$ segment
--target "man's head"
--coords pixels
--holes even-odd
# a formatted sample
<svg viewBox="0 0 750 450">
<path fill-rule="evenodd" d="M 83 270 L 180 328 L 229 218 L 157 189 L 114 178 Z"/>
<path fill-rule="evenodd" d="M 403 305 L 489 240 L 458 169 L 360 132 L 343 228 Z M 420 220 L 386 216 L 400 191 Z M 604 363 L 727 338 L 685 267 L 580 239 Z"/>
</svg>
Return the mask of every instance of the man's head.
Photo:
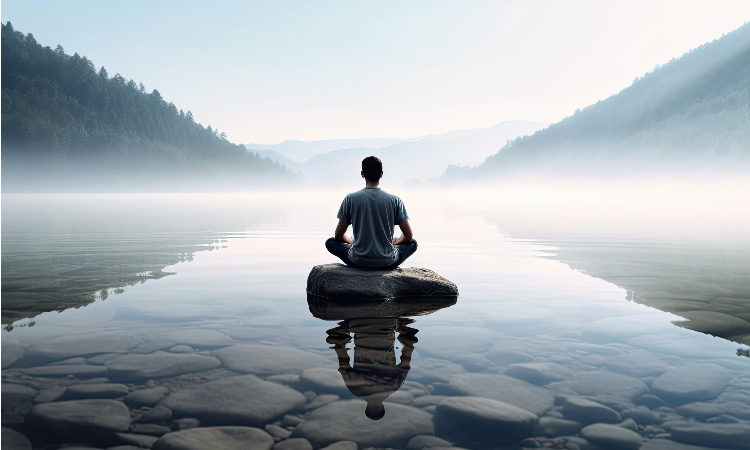
<svg viewBox="0 0 750 450">
<path fill-rule="evenodd" d="M 365 411 L 365 415 L 370 419 L 376 421 L 381 419 L 385 414 L 385 410 L 384 405 L 380 402 L 372 402 L 372 403 L 368 401 Z"/>
<path fill-rule="evenodd" d="M 374 156 L 369 156 L 362 160 L 362 170 L 361 174 L 367 181 L 374 182 L 378 182 L 383 174 L 382 161 L 378 158 Z"/>
</svg>

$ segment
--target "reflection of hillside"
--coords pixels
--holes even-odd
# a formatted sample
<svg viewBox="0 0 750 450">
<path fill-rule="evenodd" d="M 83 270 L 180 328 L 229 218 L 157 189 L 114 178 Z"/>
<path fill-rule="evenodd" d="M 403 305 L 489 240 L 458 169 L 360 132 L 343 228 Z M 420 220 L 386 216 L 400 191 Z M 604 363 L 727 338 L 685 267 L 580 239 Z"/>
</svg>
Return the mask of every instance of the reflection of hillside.
<svg viewBox="0 0 750 450">
<path fill-rule="evenodd" d="M 47 311 L 57 311 L 84 306 L 96 300 L 106 300 L 109 296 L 121 293 L 124 287 L 163 277 L 172 273 L 162 271 L 165 267 L 184 261 L 192 261 L 194 252 L 219 248 L 214 234 L 135 235 L 123 233 L 109 233 L 43 237 L 39 235 L 26 236 L 17 233 L 11 236 L 4 235 L 2 262 L 2 324 L 11 323 L 20 319 L 32 317 Z"/>
<path fill-rule="evenodd" d="M 628 291 L 628 299 L 685 318 L 674 323 L 679 326 L 744 344 L 750 345 L 750 249 L 746 245 L 738 247 L 712 246 L 707 244 L 673 243 L 668 244 L 638 241 L 593 243 L 554 243 L 559 249 L 552 258 L 567 264 L 572 268 L 622 287 Z"/>
</svg>

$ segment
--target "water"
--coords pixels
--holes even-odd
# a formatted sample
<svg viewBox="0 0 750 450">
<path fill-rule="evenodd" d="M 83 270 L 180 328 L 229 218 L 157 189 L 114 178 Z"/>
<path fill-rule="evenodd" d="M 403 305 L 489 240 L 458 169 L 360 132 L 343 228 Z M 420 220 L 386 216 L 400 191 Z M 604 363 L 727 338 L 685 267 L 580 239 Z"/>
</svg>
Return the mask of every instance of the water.
<svg viewBox="0 0 750 450">
<path fill-rule="evenodd" d="M 537 189 L 403 194 L 420 249 L 405 265 L 429 268 L 457 283 L 461 295 L 456 302 L 385 308 L 375 318 L 356 307 L 308 301 L 304 285 L 312 265 L 335 262 L 322 245 L 332 232 L 342 193 L 182 195 L 6 195 L 2 197 L 3 381 L 2 425 L 19 431 L 41 449 L 65 443 L 89 443 L 101 448 L 129 442 L 149 447 L 164 432 L 194 426 L 235 425 L 264 428 L 277 435 L 307 438 L 316 449 L 338 441 L 354 441 L 362 448 L 405 448 L 413 436 L 436 434 L 460 447 L 477 448 L 524 447 L 582 448 L 595 441 L 605 448 L 633 448 L 633 434 L 618 435 L 599 423 L 625 422 L 646 449 L 673 448 L 667 440 L 719 448 L 746 448 L 750 427 L 750 358 L 743 356 L 750 343 L 750 268 L 747 208 L 740 195 L 682 189 L 679 196 L 659 190 L 590 192 Z M 114 397 L 82 406 L 92 417 L 77 422 L 54 415 L 60 401 Z M 213 449 L 223 439 L 255 440 L 259 448 L 270 448 L 268 435 L 243 429 L 207 437 Z M 148 387 L 152 396 L 144 401 L 122 396 Z M 172 417 L 157 417 L 157 402 L 172 409 Z M 599 404 L 579 406 L 581 396 Z"/>
</svg>

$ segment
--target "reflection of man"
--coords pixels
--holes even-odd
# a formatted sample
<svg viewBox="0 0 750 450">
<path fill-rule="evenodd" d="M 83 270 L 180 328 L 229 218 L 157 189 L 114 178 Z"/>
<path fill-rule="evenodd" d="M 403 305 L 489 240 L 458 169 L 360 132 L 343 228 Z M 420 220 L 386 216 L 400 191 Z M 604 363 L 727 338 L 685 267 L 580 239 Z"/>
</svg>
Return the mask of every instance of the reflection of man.
<svg viewBox="0 0 750 450">
<path fill-rule="evenodd" d="M 329 330 L 327 342 L 333 345 L 339 359 L 339 370 L 348 389 L 355 395 L 367 401 L 366 416 L 373 420 L 378 420 L 386 414 L 383 402 L 403 385 L 410 367 L 411 356 L 417 339 L 415 335 L 419 330 L 406 326 L 414 320 L 402 318 L 376 318 L 372 319 L 354 319 L 342 321 L 337 328 Z M 351 340 L 350 333 L 354 333 L 354 363 L 351 367 L 346 345 Z M 398 339 L 402 346 L 400 361 L 397 365 L 394 345 L 396 332 L 400 333 Z"/>
</svg>

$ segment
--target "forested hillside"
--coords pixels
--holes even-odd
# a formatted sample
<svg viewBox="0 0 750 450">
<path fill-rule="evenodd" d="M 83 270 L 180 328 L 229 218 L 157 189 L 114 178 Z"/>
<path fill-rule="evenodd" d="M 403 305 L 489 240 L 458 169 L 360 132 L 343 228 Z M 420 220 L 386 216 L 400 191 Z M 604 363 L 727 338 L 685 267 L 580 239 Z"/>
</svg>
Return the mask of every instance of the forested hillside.
<svg viewBox="0 0 750 450">
<path fill-rule="evenodd" d="M 496 180 L 514 178 L 551 178 L 667 176 L 698 175 L 714 176 L 748 171 L 750 165 L 750 23 L 677 58 L 634 80 L 632 85 L 613 96 L 576 112 L 571 116 L 532 135 L 514 140 L 476 168 L 449 168 L 446 178 L 454 180 Z"/>
<path fill-rule="evenodd" d="M 184 112 L 165 100 L 156 89 L 148 93 L 143 86 L 118 74 L 111 76 L 103 66 L 97 71 L 92 61 L 77 54 L 69 55 L 59 45 L 54 49 L 40 45 L 32 35 L 15 31 L 10 22 L 2 25 L 2 191 L 117 191 L 234 189 L 295 181 L 298 177 L 280 165 L 248 153 L 243 146 L 230 143 L 222 132 L 195 122 L 190 111 Z"/>
</svg>

